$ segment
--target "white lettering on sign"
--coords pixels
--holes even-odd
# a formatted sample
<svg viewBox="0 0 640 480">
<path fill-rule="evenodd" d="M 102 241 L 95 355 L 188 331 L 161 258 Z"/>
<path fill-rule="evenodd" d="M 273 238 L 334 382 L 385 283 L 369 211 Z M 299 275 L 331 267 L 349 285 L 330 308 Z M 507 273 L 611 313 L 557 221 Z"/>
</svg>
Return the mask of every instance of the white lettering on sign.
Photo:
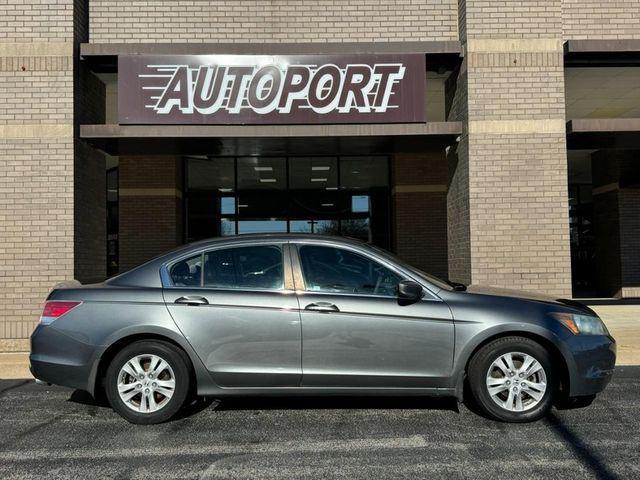
<svg viewBox="0 0 640 480">
<path fill-rule="evenodd" d="M 169 65 L 147 64 L 145 73 L 138 75 L 143 90 L 148 90 L 150 101 L 144 106 L 163 116 L 178 111 L 184 114 L 198 113 L 207 115 L 222 111 L 235 115 L 247 109 L 262 115 L 274 112 L 288 114 L 294 109 L 309 109 L 318 114 L 336 112 L 341 114 L 358 113 L 384 113 L 399 106 L 392 101 L 397 86 L 404 77 L 406 68 L 402 63 L 351 64 L 341 67 L 331 63 L 319 65 L 283 64 L 251 65 L 203 65 L 194 68 L 187 65 Z"/>
</svg>

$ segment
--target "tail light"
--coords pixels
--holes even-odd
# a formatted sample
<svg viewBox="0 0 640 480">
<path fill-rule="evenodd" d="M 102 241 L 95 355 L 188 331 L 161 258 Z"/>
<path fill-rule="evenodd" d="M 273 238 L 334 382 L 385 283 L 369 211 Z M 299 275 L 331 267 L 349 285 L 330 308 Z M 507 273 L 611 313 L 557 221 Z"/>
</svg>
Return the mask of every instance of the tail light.
<svg viewBox="0 0 640 480">
<path fill-rule="evenodd" d="M 74 308 L 83 303 L 79 301 L 47 301 L 44 306 L 43 312 L 40 318 L 40 323 L 44 325 L 48 325 L 58 318 L 64 315 Z"/>
</svg>

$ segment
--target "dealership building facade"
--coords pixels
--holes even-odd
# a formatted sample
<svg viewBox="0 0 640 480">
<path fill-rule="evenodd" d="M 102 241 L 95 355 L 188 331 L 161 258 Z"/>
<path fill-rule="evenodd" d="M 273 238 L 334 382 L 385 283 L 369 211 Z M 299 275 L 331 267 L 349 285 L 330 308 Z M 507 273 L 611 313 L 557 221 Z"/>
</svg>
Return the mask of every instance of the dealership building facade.
<svg viewBox="0 0 640 480">
<path fill-rule="evenodd" d="M 0 351 L 25 349 L 47 292 L 61 281 L 99 282 L 178 245 L 207 237 L 258 232 L 310 232 L 353 236 L 390 250 L 420 268 L 453 281 L 537 291 L 564 297 L 640 297 L 640 1 L 636 0 L 316 0 L 10 0 L 0 5 L 0 204 Z"/>
</svg>

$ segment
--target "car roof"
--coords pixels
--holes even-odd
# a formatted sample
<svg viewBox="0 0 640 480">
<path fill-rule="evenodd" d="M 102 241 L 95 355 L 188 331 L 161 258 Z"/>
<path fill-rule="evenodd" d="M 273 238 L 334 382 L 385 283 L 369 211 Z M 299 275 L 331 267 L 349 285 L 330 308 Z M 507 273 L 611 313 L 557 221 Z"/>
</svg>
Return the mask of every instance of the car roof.
<svg viewBox="0 0 640 480">
<path fill-rule="evenodd" d="M 274 242 L 302 240 L 307 241 L 312 240 L 323 241 L 327 241 L 339 243 L 361 245 L 365 245 L 365 242 L 355 238 L 329 235 L 301 233 L 261 233 L 259 234 L 244 234 L 221 237 L 217 237 L 201 240 L 184 245 L 180 249 L 189 249 L 192 247 L 202 248 L 208 245 L 216 245 L 230 243 L 243 243 L 255 241 L 274 241 Z"/>
</svg>

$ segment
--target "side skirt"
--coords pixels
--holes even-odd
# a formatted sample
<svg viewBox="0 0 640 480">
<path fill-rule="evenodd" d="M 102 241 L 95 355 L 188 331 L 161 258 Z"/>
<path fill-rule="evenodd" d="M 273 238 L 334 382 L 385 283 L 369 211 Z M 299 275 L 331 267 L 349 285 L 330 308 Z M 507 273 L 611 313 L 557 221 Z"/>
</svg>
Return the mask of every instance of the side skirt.
<svg viewBox="0 0 640 480">
<path fill-rule="evenodd" d="M 425 396 L 456 397 L 456 388 L 361 388 L 339 387 L 273 387 L 269 388 L 255 387 L 241 387 L 239 388 L 216 388 L 212 389 L 204 388 L 198 389 L 198 394 L 202 396 L 208 396 L 218 398 L 236 396 Z"/>
</svg>

